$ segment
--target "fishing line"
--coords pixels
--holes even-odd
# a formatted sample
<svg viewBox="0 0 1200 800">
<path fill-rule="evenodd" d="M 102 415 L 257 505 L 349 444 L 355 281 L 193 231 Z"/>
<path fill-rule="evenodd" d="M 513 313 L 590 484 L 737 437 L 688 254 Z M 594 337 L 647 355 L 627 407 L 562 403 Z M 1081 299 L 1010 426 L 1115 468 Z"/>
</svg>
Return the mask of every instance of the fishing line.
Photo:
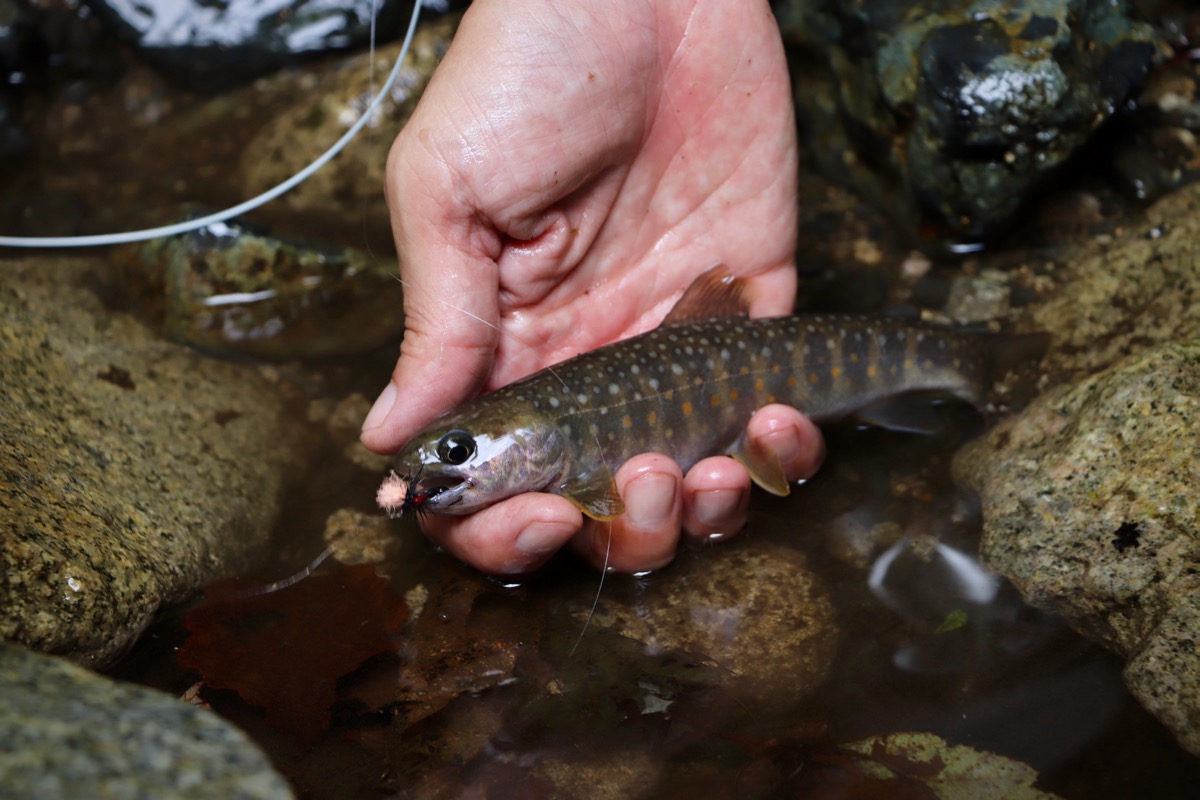
<svg viewBox="0 0 1200 800">
<path fill-rule="evenodd" d="M 0 246 L 30 248 L 61 248 L 117 245 L 188 233 L 247 213 L 277 198 L 303 182 L 337 155 L 354 139 L 371 118 L 393 86 L 410 48 L 423 3 L 430 0 L 415 0 L 411 19 L 400 52 L 388 77 L 365 111 L 350 129 L 328 149 L 306 167 L 278 185 L 240 204 L 212 214 L 184 222 L 152 228 L 121 233 L 59 237 L 28 237 L 0 235 Z M 371 22 L 373 52 L 375 17 L 373 13 Z M 430 6 L 437 7 L 442 3 L 430 2 Z"/>
<path fill-rule="evenodd" d="M 285 578 L 251 589 L 236 593 L 232 598 L 238 600 L 261 596 L 285 589 L 298 583 L 313 574 L 327 558 L 333 554 L 333 548 L 327 547 L 311 563 L 296 573 Z"/>
</svg>

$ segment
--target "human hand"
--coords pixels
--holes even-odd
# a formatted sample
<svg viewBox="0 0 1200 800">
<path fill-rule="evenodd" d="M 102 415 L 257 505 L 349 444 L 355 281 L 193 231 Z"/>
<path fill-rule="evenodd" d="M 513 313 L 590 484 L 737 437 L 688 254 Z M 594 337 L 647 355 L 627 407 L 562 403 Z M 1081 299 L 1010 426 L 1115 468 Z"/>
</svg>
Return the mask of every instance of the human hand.
<svg viewBox="0 0 1200 800">
<path fill-rule="evenodd" d="M 551 363 L 655 327 L 695 277 L 718 261 L 748 281 L 754 317 L 790 313 L 795 293 L 796 147 L 788 77 L 778 30 L 767 3 L 640 0 L 616 7 L 579 0 L 478 0 L 465 15 L 456 37 L 388 158 L 387 197 L 405 282 L 406 333 L 393 378 L 364 423 L 363 443 L 379 452 L 393 452 L 431 420 L 480 391 L 494 389 Z M 610 525 L 587 524 L 573 504 L 557 495 L 531 494 L 512 498 L 468 517 L 431 517 L 424 524 L 427 533 L 455 555 L 489 573 L 530 571 L 569 540 L 593 562 L 624 571 L 649 570 L 671 561 L 682 526 L 698 537 L 733 533 L 744 524 L 750 489 L 747 470 L 729 458 L 707 458 L 683 476 L 670 458 L 652 454 L 631 459 L 615 475 L 627 512 Z M 808 477 L 824 455 L 817 428 L 794 409 L 774 405 L 755 414 L 749 434 L 777 453 L 790 480 Z"/>
</svg>

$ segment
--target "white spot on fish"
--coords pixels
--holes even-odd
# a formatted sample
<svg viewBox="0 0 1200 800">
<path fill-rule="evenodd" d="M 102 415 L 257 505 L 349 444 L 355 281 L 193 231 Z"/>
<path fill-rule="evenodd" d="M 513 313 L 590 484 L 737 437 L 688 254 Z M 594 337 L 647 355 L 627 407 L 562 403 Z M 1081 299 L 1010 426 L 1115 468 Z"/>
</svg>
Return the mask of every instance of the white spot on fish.
<svg viewBox="0 0 1200 800">
<path fill-rule="evenodd" d="M 558 408 L 560 404 L 559 398 L 553 396 L 549 398 L 549 403 L 552 408 Z"/>
<path fill-rule="evenodd" d="M 581 404 L 586 404 L 588 401 L 588 395 L 584 394 L 585 393 L 581 393 L 576 396 L 576 400 Z"/>
<path fill-rule="evenodd" d="M 614 382 L 609 385 L 609 393 L 615 396 L 620 393 L 620 386 Z"/>
<path fill-rule="evenodd" d="M 676 375 L 683 375 L 684 370 L 681 364 L 677 363 L 673 363 L 671 366 L 672 373 Z M 652 385 L 656 382 L 655 381 L 651 381 Z"/>
</svg>

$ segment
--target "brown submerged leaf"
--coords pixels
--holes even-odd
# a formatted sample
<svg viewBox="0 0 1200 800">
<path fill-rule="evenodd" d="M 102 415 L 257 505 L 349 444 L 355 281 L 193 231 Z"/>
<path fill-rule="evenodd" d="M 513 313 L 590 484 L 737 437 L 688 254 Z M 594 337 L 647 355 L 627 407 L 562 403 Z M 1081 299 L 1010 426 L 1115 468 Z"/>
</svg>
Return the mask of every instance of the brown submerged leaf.
<svg viewBox="0 0 1200 800">
<path fill-rule="evenodd" d="M 210 601 L 191 611 L 184 623 L 191 635 L 177 656 L 180 665 L 200 671 L 206 686 L 235 691 L 246 703 L 264 708 L 269 725 L 292 734 L 303 744 L 313 743 L 328 726 L 339 680 L 379 653 L 396 651 L 396 637 L 408 615 L 406 603 L 370 565 L 355 565 L 312 576 L 284 590 L 252 597 L 229 597 L 231 582 L 218 583 L 205 592 Z"/>
</svg>

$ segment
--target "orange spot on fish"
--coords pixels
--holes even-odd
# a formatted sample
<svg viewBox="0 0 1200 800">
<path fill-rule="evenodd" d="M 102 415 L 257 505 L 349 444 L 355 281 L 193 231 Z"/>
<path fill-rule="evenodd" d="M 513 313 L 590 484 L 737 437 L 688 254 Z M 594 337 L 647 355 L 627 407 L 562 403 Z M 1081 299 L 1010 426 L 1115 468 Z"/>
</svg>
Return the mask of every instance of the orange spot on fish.
<svg viewBox="0 0 1200 800">
<path fill-rule="evenodd" d="M 786 381 L 786 385 L 790 388 L 794 388 L 797 384 L 797 379 L 793 376 L 789 376 Z M 813 377 L 815 378 L 815 374 Z M 814 383 L 816 382 L 814 379 Z"/>
<path fill-rule="evenodd" d="M 841 367 L 835 366 L 830 369 L 831 378 L 836 379 L 840 376 L 841 372 Z"/>
<path fill-rule="evenodd" d="M 721 403 L 720 395 L 714 393 L 710 397 L 710 404 L 714 407 L 719 407 Z"/>
<path fill-rule="evenodd" d="M 781 365 L 777 363 L 772 365 L 771 370 L 772 374 L 779 374 L 781 371 Z"/>
<path fill-rule="evenodd" d="M 682 412 L 684 416 L 690 416 L 693 408 L 690 401 L 684 401 L 682 405 Z"/>
<path fill-rule="evenodd" d="M 755 381 L 754 387 L 756 391 L 762 391 L 765 386 L 764 381 L 760 378 Z"/>
<path fill-rule="evenodd" d="M 853 363 L 858 363 L 860 360 L 858 353 L 851 353 L 849 356 L 849 360 Z"/>
<path fill-rule="evenodd" d="M 657 419 L 657 415 L 655 411 L 650 411 L 647 418 L 648 424 L 652 426 L 656 424 Z"/>
<path fill-rule="evenodd" d="M 809 377 L 810 382 L 814 385 L 818 384 L 820 379 L 818 373 L 812 373 Z"/>
<path fill-rule="evenodd" d="M 872 378 L 876 377 L 878 373 L 878 369 L 876 365 L 873 364 L 868 366 L 867 371 L 867 375 Z"/>
<path fill-rule="evenodd" d="M 744 375 L 748 375 L 750 371 L 748 367 L 744 366 L 739 369 L 739 374 Z"/>
<path fill-rule="evenodd" d="M 731 402 L 737 400 L 739 396 L 739 391 L 736 389 L 731 389 L 729 395 Z"/>
<path fill-rule="evenodd" d="M 632 417 L 628 415 L 625 415 L 622 421 L 622 424 L 625 429 L 631 428 L 633 423 Z"/>
</svg>

